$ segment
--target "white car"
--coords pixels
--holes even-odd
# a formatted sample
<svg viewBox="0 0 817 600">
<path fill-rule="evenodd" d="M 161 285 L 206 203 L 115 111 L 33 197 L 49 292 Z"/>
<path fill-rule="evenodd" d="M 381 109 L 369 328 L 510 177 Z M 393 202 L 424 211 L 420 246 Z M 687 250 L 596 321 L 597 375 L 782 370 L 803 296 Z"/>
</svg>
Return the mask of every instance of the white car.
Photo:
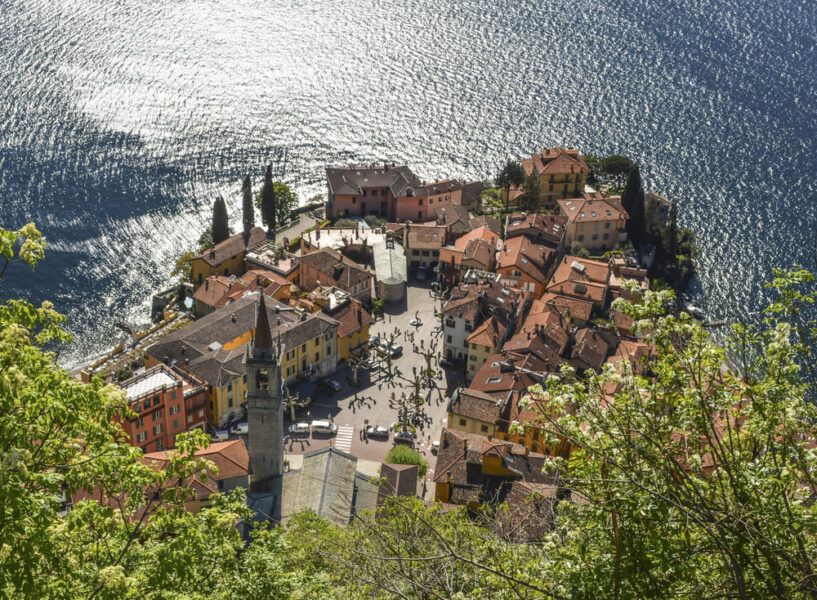
<svg viewBox="0 0 817 600">
<path fill-rule="evenodd" d="M 248 422 L 243 422 L 235 425 L 230 429 L 230 433 L 236 435 L 244 435 L 248 434 Z"/>
<path fill-rule="evenodd" d="M 376 438 L 389 438 L 389 429 L 385 427 L 381 426 L 369 426 L 366 431 L 367 437 Z"/>
<path fill-rule="evenodd" d="M 316 433 L 320 433 L 334 435 L 337 431 L 337 426 L 329 421 L 316 420 L 311 422 L 310 428 L 313 434 Z"/>
<path fill-rule="evenodd" d="M 418 317 L 415 317 L 410 320 L 410 325 L 418 327 L 423 325 L 423 321 Z"/>
<path fill-rule="evenodd" d="M 297 435 L 308 435 L 310 431 L 310 427 L 309 423 L 304 422 L 295 423 L 290 425 L 288 430 L 290 434 Z"/>
<path fill-rule="evenodd" d="M 229 431 L 225 430 L 217 430 L 212 437 L 212 442 L 218 442 L 227 441 L 229 438 Z"/>
</svg>

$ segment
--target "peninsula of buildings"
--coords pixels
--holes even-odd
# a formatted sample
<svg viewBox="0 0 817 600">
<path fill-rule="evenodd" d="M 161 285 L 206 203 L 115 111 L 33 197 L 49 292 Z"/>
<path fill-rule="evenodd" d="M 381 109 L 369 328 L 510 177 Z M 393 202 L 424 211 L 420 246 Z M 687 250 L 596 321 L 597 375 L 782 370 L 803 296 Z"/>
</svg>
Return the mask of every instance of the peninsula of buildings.
<svg viewBox="0 0 817 600">
<path fill-rule="evenodd" d="M 327 197 L 324 209 L 273 235 L 258 226 L 242 231 L 192 259 L 189 298 L 165 309 L 165 319 L 133 345 L 83 373 L 83 377 L 130 370 L 120 384 L 136 416 L 123 424 L 132 444 L 144 450 L 144 460 L 161 464 L 174 449 L 176 435 L 197 427 L 210 433 L 215 441 L 200 453 L 219 465 L 220 475 L 195 483 L 196 495 L 187 508 L 200 511 L 212 493 L 243 485 L 256 514 L 279 521 L 306 507 L 335 522 L 347 524 L 357 511 L 375 509 L 385 494 L 416 495 L 448 505 L 509 507 L 495 522 L 498 532 L 515 539 L 534 538 L 552 523 L 558 502 L 575 501 L 543 467 L 548 456 L 570 456 L 569 444 L 549 442 L 535 424 L 537 417 L 520 403 L 530 387 L 568 364 L 582 373 L 629 360 L 640 369 L 654 349 L 636 335 L 630 318 L 611 310 L 612 301 L 633 289 L 649 289 L 648 273 L 628 237 L 629 214 L 618 195 L 609 195 L 587 186 L 588 166 L 577 149 L 548 148 L 520 162 L 526 176 L 537 183 L 537 195 L 511 185 L 498 207 L 485 204 L 483 183 L 454 179 L 425 183 L 406 165 L 381 164 L 326 168 Z M 389 450 L 402 443 L 414 449 L 429 467 L 423 477 L 418 466 L 388 462 Z M 420 406 L 404 399 L 418 396 L 424 400 Z"/>
</svg>

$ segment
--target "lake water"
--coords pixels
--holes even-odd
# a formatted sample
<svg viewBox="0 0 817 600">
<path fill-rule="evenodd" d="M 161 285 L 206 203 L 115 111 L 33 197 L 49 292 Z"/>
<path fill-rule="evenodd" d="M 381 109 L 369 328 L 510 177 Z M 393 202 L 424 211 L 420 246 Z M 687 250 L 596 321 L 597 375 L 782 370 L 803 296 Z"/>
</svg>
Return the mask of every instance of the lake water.
<svg viewBox="0 0 817 600">
<path fill-rule="evenodd" d="M 196 242 L 215 196 L 223 193 L 238 225 L 240 181 L 247 172 L 258 182 L 267 163 L 304 198 L 325 190 L 323 166 L 387 160 L 407 163 L 422 177 L 488 178 L 505 161 L 557 143 L 600 154 L 618 152 L 639 162 L 647 187 L 679 200 L 681 220 L 699 233 L 701 282 L 711 314 L 732 319 L 757 311 L 766 300 L 762 285 L 773 267 L 798 261 L 814 266 L 817 93 L 817 9 L 812 0 L 572 0 L 481 0 L 203 1 L 0 0 L 0 224 L 8 228 L 34 220 L 50 241 L 46 261 L 33 273 L 17 266 L 2 285 L 2 296 L 52 300 L 67 316 L 76 341 L 61 357 L 67 364 L 113 345 L 120 335 L 113 321 L 147 322 L 150 293 L 169 282 L 173 259 Z"/>
</svg>

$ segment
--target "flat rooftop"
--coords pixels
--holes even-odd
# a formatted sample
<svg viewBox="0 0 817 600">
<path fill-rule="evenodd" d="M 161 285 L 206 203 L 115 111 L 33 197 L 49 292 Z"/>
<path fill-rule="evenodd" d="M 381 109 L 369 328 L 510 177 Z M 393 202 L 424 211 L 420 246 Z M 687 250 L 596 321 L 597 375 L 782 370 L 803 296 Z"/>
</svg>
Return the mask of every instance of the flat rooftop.
<svg viewBox="0 0 817 600">
<path fill-rule="evenodd" d="M 165 369 L 160 368 L 149 371 L 143 375 L 132 379 L 130 383 L 126 382 L 122 385 L 122 389 L 126 392 L 128 400 L 131 401 L 138 399 L 154 391 L 159 390 L 166 386 L 169 387 L 176 385 L 178 379 L 169 373 Z"/>
<path fill-rule="evenodd" d="M 379 230 L 366 229 L 360 228 L 359 230 L 348 228 L 323 228 L 319 230 L 314 230 L 303 234 L 302 237 L 309 245 L 320 249 L 327 248 L 338 250 L 347 246 L 359 246 L 365 243 L 371 247 L 381 242 L 385 241 L 385 234 Z"/>
</svg>

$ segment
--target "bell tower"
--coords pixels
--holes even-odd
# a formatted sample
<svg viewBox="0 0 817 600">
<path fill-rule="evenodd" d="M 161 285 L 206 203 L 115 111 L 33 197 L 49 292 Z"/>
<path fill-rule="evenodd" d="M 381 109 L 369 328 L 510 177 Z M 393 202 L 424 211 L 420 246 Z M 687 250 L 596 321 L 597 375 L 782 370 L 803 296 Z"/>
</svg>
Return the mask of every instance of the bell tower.
<svg viewBox="0 0 817 600">
<path fill-rule="evenodd" d="M 274 346 L 263 292 L 261 292 L 256 315 L 254 335 L 245 355 L 247 382 L 248 441 L 251 470 L 251 491 L 265 491 L 272 479 L 283 474 L 284 466 L 283 444 L 284 440 L 280 358 L 281 354 L 280 340 Z"/>
</svg>

